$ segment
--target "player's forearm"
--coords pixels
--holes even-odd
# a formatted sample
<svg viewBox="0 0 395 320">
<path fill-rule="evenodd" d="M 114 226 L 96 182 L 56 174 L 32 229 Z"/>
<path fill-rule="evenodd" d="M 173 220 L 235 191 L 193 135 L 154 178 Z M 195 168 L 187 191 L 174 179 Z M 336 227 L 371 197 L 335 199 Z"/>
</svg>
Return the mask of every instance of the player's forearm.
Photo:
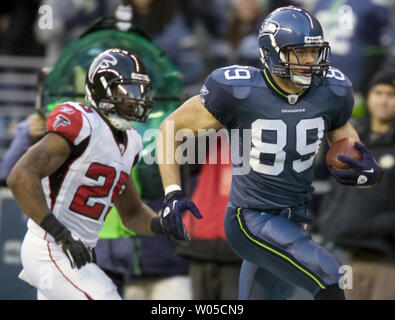
<svg viewBox="0 0 395 320">
<path fill-rule="evenodd" d="M 212 129 L 217 130 L 221 128 L 222 124 L 218 122 L 209 111 L 205 108 L 201 102 L 200 96 L 196 95 L 186 101 L 176 110 L 164 120 L 159 129 L 157 143 L 157 151 L 159 167 L 163 185 L 165 188 L 171 185 L 181 185 L 180 171 L 180 167 L 177 162 L 176 151 L 182 142 L 175 140 L 176 135 L 186 137 L 190 135 L 196 135 L 199 133 L 199 129 Z"/>
<path fill-rule="evenodd" d="M 50 175 L 64 163 L 70 153 L 70 148 L 66 140 L 56 134 L 49 133 L 39 142 L 33 146 L 21 157 L 12 170 L 7 180 L 8 185 L 12 191 L 17 202 L 22 211 L 39 224 L 44 216 L 48 214 L 50 210 L 47 205 L 46 198 L 41 183 L 41 179 Z"/>
<path fill-rule="evenodd" d="M 26 169 L 19 168 L 19 170 L 13 170 L 7 180 L 7 185 L 11 190 L 21 210 L 37 223 L 40 224 L 45 215 L 47 215 L 50 211 L 46 203 L 46 199 L 42 188 L 40 176 Z"/>
<path fill-rule="evenodd" d="M 181 185 L 180 168 L 181 167 L 177 164 L 161 164 L 163 165 L 159 165 L 160 174 L 162 179 L 163 189 L 165 190 L 167 186 L 176 185 Z"/>
<path fill-rule="evenodd" d="M 162 137 L 162 139 L 158 139 L 156 148 L 158 152 L 158 164 L 163 186 L 164 189 L 171 185 L 181 185 L 180 169 L 180 165 L 176 161 L 175 151 L 182 142 L 175 141 L 174 136 L 170 137 L 166 129 L 166 121 L 164 121 L 159 129 L 159 133 Z M 171 141 L 173 143 L 168 143 Z"/>
<path fill-rule="evenodd" d="M 133 213 L 126 215 L 122 217 L 122 221 L 125 227 L 141 235 L 152 235 L 154 234 L 151 229 L 151 223 L 153 219 L 158 217 L 157 213 L 155 212 L 142 201 L 138 206 L 133 209 Z"/>
<path fill-rule="evenodd" d="M 358 134 L 352 125 L 348 122 L 345 125 L 339 128 L 332 131 L 328 132 L 327 137 L 330 144 L 330 145 L 335 143 L 335 142 L 340 140 L 344 138 L 351 138 L 356 141 L 360 141 L 359 135 Z"/>
</svg>

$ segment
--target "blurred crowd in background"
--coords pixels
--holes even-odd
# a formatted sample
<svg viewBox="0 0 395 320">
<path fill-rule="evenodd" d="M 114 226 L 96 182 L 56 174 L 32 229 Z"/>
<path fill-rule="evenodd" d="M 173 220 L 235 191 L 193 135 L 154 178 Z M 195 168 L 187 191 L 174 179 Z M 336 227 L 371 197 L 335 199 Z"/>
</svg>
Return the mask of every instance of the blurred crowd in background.
<svg viewBox="0 0 395 320">
<path fill-rule="evenodd" d="M 389 0 L 188 0 L 29 0 L 14 0 L 0 3 L 0 162 L 4 158 L 20 121 L 28 121 L 27 126 L 32 143 L 43 134 L 44 120 L 31 115 L 35 107 L 38 73 L 43 66 L 51 67 L 61 55 L 63 50 L 74 41 L 98 18 L 114 16 L 119 4 L 132 4 L 133 24 L 144 32 L 167 56 L 181 74 L 183 87 L 181 101 L 198 93 L 206 76 L 216 68 L 237 64 L 264 68 L 259 59 L 257 34 L 260 25 L 267 14 L 276 8 L 289 5 L 300 6 L 311 12 L 321 22 L 326 40 L 331 46 L 333 66 L 340 69 L 354 84 L 355 106 L 352 119 L 362 139 L 372 150 L 385 172 L 382 183 L 371 190 L 347 188 L 334 184 L 326 168 L 324 158 L 327 145 L 323 144 L 322 150 L 317 156 L 315 195 L 311 204 L 311 213 L 318 218 L 311 231 L 316 240 L 333 249 L 354 268 L 354 290 L 348 290 L 348 298 L 373 299 L 395 299 L 395 281 L 395 70 L 395 0 Z M 231 167 L 217 164 L 189 168 L 189 194 L 205 215 L 201 224 L 185 221 L 192 238 L 190 247 L 178 247 L 171 243 L 162 253 L 172 257 L 145 254 L 156 244 L 142 245 L 138 236 L 132 237 L 129 243 L 122 243 L 127 256 L 119 254 L 119 259 L 128 259 L 127 252 L 140 258 L 126 264 L 152 265 L 145 272 L 123 272 L 107 269 L 126 299 L 237 299 L 238 274 L 241 262 L 227 246 L 223 230 L 223 219 L 231 178 Z M 0 177 L 3 187 L 11 166 L 3 160 L 0 164 Z M 49 9 L 51 13 L 51 28 L 40 28 L 40 21 Z"/>
</svg>

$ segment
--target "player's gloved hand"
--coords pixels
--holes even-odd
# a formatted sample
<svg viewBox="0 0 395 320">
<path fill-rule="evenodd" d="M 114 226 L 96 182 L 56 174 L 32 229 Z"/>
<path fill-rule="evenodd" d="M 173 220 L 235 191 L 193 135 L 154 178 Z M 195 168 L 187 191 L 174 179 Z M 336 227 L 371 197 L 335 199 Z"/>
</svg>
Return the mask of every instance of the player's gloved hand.
<svg viewBox="0 0 395 320">
<path fill-rule="evenodd" d="M 360 186 L 362 187 L 367 186 L 371 186 L 380 180 L 383 172 L 382 170 L 376 162 L 372 154 L 367 147 L 355 141 L 354 146 L 362 153 L 362 157 L 360 161 L 356 161 L 345 156 L 338 156 L 337 159 L 349 165 L 352 170 L 338 170 L 334 167 L 331 172 L 339 183 L 346 185 Z"/>
<path fill-rule="evenodd" d="M 79 239 L 74 237 L 70 231 L 66 227 L 60 223 L 52 213 L 50 213 L 44 217 L 40 224 L 40 226 L 50 234 L 55 240 L 57 244 L 62 250 L 66 255 L 70 262 L 72 268 L 80 268 L 86 264 L 93 262 L 93 253 L 91 248 L 84 243 Z"/>
<path fill-rule="evenodd" d="M 164 233 L 168 235 L 171 239 L 176 240 L 191 240 L 185 229 L 182 218 L 183 214 L 186 210 L 190 210 L 196 218 L 201 219 L 202 217 L 198 209 L 194 203 L 186 197 L 182 191 L 177 190 L 169 193 L 165 196 L 165 201 L 163 205 L 162 209 L 160 213 L 160 223 L 163 229 Z"/>
</svg>

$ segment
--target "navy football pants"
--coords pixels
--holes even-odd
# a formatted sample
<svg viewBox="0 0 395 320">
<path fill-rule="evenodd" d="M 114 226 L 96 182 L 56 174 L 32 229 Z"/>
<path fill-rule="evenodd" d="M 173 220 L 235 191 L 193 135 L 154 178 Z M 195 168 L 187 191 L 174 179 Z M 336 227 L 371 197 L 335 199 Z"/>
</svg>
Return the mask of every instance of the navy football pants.
<svg viewBox="0 0 395 320">
<path fill-rule="evenodd" d="M 337 284 L 341 276 L 339 272 L 340 264 L 332 254 L 313 241 L 307 231 L 303 229 L 303 225 L 295 223 L 285 217 L 250 209 L 238 208 L 228 205 L 225 220 L 225 230 L 228 241 L 233 250 L 244 260 L 240 275 L 239 286 L 239 299 L 286 299 L 292 296 L 296 285 L 307 290 L 314 296 L 320 291 L 331 285 Z"/>
</svg>

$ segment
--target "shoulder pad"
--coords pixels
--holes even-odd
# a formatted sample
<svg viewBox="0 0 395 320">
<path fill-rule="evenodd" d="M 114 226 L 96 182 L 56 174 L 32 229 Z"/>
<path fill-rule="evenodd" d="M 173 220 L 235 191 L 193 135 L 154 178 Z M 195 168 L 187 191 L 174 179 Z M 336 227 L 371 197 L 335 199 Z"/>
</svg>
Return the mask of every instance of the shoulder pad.
<svg viewBox="0 0 395 320">
<path fill-rule="evenodd" d="M 135 162 L 133 165 L 133 166 L 137 164 L 141 160 L 143 148 L 144 148 L 143 143 L 143 141 L 141 136 L 134 128 L 130 128 L 125 131 L 127 132 L 129 141 L 134 144 L 135 151 L 136 155 L 135 158 Z"/>
<path fill-rule="evenodd" d="M 72 144 L 77 145 L 86 138 L 90 136 L 91 132 L 91 126 L 87 117 L 84 113 L 88 113 L 93 112 L 88 108 L 81 104 L 73 102 L 66 102 L 57 106 L 49 115 L 46 124 L 46 130 L 49 132 L 53 132 L 58 134 L 62 136 L 72 143 Z"/>
<path fill-rule="evenodd" d="M 133 142 L 137 147 L 138 152 L 141 152 L 143 149 L 143 141 L 141 136 L 136 129 L 132 128 L 130 128 L 126 130 L 126 131 L 128 135 L 131 139 L 130 141 L 134 141 Z"/>
<path fill-rule="evenodd" d="M 322 85 L 333 86 L 348 87 L 352 87 L 352 83 L 351 82 L 344 73 L 343 73 L 338 69 L 331 67 L 330 67 L 325 78 Z"/>
<path fill-rule="evenodd" d="M 261 76 L 260 74 L 262 70 L 249 66 L 233 65 L 227 67 L 221 68 L 214 70 L 210 76 L 216 81 L 222 84 L 230 86 L 253 86 L 258 80 Z"/>
</svg>

